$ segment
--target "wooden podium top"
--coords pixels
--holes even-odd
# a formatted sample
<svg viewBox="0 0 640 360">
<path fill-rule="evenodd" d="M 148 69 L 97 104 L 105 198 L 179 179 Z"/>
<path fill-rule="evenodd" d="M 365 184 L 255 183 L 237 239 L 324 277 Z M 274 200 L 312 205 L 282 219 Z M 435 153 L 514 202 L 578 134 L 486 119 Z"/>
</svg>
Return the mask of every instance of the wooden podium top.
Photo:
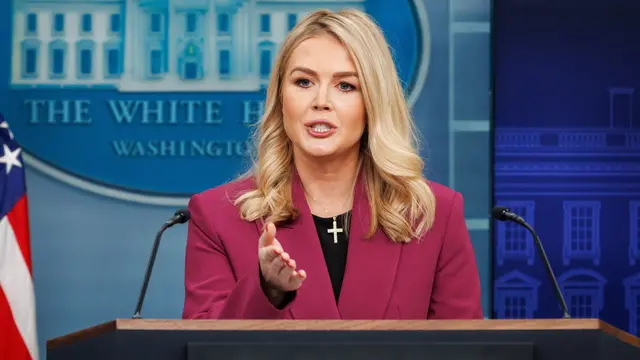
<svg viewBox="0 0 640 360">
<path fill-rule="evenodd" d="M 77 341 L 110 332 L 121 331 L 167 330 L 198 331 L 223 331 L 227 330 L 242 331 L 365 331 L 387 331 L 391 330 L 408 331 L 480 331 L 565 330 L 599 330 L 615 337 L 624 342 L 640 348 L 640 339 L 626 332 L 598 319 L 534 319 L 512 320 L 336 320 L 201 320 L 135 319 L 117 319 L 47 341 L 47 348 L 51 349 Z"/>
</svg>

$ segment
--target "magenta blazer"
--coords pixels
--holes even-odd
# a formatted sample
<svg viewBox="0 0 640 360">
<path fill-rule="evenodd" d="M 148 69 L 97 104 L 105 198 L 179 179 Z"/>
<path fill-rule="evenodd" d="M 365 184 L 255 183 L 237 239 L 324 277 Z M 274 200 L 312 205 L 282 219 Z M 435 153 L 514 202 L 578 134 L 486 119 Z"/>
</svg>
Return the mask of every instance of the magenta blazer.
<svg viewBox="0 0 640 360">
<path fill-rule="evenodd" d="M 299 218 L 286 227 L 277 227 L 276 238 L 296 262 L 298 268 L 306 270 L 307 278 L 298 290 L 295 299 L 282 309 L 277 309 L 268 301 L 260 286 L 258 255 L 258 242 L 262 228 L 260 223 L 242 221 L 232 201 L 240 192 L 251 187 L 251 180 L 236 181 L 203 192 L 192 197 L 189 206 L 191 217 L 189 224 L 186 251 L 184 319 L 471 319 L 483 319 L 479 276 L 474 253 L 465 221 L 462 195 L 440 184 L 430 183 L 437 202 L 435 222 L 433 227 L 421 240 L 407 244 L 392 243 L 380 229 L 369 241 L 364 238 L 368 228 L 370 214 L 367 198 L 362 181 L 357 183 L 350 230 L 347 264 L 339 302 L 336 303 L 316 229 L 299 180 L 297 177 L 293 185 L 293 201 L 300 214 Z"/>
</svg>

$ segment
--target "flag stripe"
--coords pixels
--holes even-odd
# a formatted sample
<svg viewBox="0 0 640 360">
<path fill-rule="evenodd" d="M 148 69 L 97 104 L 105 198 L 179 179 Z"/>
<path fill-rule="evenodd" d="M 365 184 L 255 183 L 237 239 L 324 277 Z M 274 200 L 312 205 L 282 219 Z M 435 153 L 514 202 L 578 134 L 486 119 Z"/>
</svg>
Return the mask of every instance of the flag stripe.
<svg viewBox="0 0 640 360">
<path fill-rule="evenodd" d="M 12 209 L 7 215 L 8 217 L 16 237 L 17 243 L 20 249 L 25 262 L 29 270 L 30 274 L 32 274 L 32 263 L 30 247 L 30 238 L 28 222 L 28 217 L 27 198 L 25 194 L 18 200 Z"/>
<path fill-rule="evenodd" d="M 0 353 L 3 359 L 28 360 L 32 360 L 31 356 L 22 339 L 22 337 L 15 324 L 9 303 L 1 287 L 0 288 L 0 329 L 2 329 L 2 336 L 0 336 Z"/>
<path fill-rule="evenodd" d="M 37 345 L 35 321 L 35 300 L 32 277 L 23 255 L 8 217 L 5 217 L 0 220 L 0 284 L 19 333 L 30 354 L 32 359 L 39 359 Z"/>
</svg>

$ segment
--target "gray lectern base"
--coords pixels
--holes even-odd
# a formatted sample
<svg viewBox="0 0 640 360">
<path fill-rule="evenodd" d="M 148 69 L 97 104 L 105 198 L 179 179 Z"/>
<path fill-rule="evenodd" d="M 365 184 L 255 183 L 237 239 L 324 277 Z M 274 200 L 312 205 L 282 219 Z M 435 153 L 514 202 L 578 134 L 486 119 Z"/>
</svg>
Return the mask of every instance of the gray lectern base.
<svg viewBox="0 0 640 360">
<path fill-rule="evenodd" d="M 160 360 L 255 360 L 354 360 L 560 360 L 578 359 L 583 360 L 640 360 L 640 340 L 599 320 L 564 320 L 488 320 L 466 321 L 262 321 L 160 320 L 118 320 L 49 341 L 47 348 L 47 360 L 117 360 L 149 359 Z"/>
<path fill-rule="evenodd" d="M 270 360 L 352 360 L 356 359 L 369 360 L 425 359 L 442 360 L 534 360 L 534 344 L 500 343 L 415 343 L 380 341 L 382 342 L 355 342 L 347 343 L 334 341 L 325 343 L 314 342 L 290 344 L 231 344 L 191 343 L 187 344 L 187 360 L 225 359 L 230 360 L 247 360 L 251 359 Z"/>
</svg>

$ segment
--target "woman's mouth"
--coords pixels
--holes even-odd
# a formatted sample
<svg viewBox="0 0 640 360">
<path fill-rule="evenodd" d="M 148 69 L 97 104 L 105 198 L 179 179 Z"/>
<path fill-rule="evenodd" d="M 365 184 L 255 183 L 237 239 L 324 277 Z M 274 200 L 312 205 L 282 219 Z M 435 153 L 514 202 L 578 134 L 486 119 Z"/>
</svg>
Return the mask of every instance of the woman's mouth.
<svg viewBox="0 0 640 360">
<path fill-rule="evenodd" d="M 310 135 L 316 138 L 325 138 L 330 136 L 335 133 L 336 129 L 330 122 L 323 120 L 317 120 L 310 122 L 306 123 L 305 125 Z"/>
</svg>

